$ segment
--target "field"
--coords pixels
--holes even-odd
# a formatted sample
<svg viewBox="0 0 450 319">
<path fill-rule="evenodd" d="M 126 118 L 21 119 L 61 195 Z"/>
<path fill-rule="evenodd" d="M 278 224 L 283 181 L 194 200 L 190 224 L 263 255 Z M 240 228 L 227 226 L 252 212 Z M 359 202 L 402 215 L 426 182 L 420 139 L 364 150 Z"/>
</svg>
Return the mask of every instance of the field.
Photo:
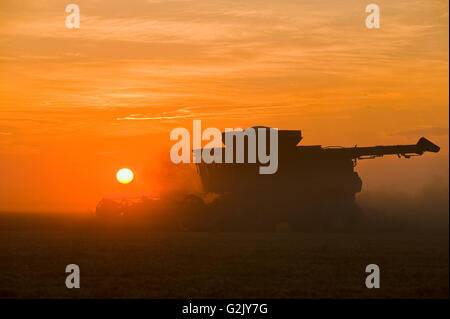
<svg viewBox="0 0 450 319">
<path fill-rule="evenodd" d="M 161 233 L 127 229 L 70 228 L 66 229 L 4 229 L 0 231 L 0 297 L 5 298 L 239 298 L 395 298 L 449 298 L 449 258 L 448 235 L 389 234 L 285 233 Z M 72 263 L 79 264 L 81 271 L 81 288 L 68 290 L 65 286 L 65 266 Z M 379 265 L 381 272 L 381 289 L 367 289 L 365 285 L 365 266 L 372 263 Z"/>
</svg>

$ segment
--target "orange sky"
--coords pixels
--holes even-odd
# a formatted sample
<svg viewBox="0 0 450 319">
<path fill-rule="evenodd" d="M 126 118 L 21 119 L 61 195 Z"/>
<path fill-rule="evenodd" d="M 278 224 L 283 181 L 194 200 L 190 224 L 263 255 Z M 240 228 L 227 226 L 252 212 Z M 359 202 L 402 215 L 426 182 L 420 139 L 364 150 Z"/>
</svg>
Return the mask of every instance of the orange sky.
<svg viewBox="0 0 450 319">
<path fill-rule="evenodd" d="M 365 28 L 365 7 L 371 1 L 351 0 L 340 1 L 194 0 L 73 0 L 1 0 L 0 8 L 0 210 L 85 210 L 93 207 L 103 195 L 121 192 L 142 192 L 158 190 L 167 178 L 163 173 L 158 176 L 161 159 L 168 155 L 170 129 L 177 127 L 192 127 L 192 119 L 201 119 L 203 126 L 230 127 L 260 125 L 303 130 L 304 144 L 355 145 L 414 143 L 422 135 L 441 145 L 442 152 L 410 160 L 387 159 L 363 162 L 357 167 L 364 179 L 364 189 L 394 187 L 407 191 L 406 186 L 418 189 L 431 178 L 440 177 L 448 184 L 449 70 L 448 31 L 448 1 L 375 1 L 381 7 L 381 29 Z M 65 28 L 65 6 L 69 3 L 79 4 L 81 11 L 81 29 Z M 113 177 L 119 167 L 131 167 L 137 178 L 131 185 L 119 185 Z"/>
</svg>

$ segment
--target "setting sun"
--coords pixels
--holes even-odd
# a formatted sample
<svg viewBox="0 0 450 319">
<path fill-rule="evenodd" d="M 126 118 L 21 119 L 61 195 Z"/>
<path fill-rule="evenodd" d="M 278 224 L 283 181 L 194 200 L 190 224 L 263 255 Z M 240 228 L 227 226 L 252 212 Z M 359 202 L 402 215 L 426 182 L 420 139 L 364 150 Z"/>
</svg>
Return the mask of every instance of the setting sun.
<svg viewBox="0 0 450 319">
<path fill-rule="evenodd" d="M 133 180 L 134 176 L 133 172 L 130 169 L 126 168 L 122 168 L 117 172 L 116 177 L 119 182 L 123 184 L 127 184 L 131 182 Z"/>
</svg>

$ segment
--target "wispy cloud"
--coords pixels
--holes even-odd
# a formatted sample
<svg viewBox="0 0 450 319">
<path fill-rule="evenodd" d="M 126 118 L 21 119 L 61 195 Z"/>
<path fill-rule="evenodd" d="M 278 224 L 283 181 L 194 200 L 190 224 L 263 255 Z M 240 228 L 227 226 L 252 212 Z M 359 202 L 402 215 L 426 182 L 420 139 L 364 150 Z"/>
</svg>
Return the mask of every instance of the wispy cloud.
<svg viewBox="0 0 450 319">
<path fill-rule="evenodd" d="M 65 14 L 60 1 L 50 0 L 37 5 L 32 1 L 5 1 L 0 34 L 6 41 L 2 44 L 1 67 L 8 79 L 0 79 L 1 107 L 11 111 L 5 121 L 17 121 L 14 110 L 19 106 L 30 111 L 29 116 L 42 123 L 50 119 L 57 119 L 58 125 L 91 127 L 88 117 L 103 109 L 104 123 L 117 122 L 175 121 L 197 117 L 224 119 L 260 119 L 289 118 L 294 121 L 319 112 L 322 116 L 362 106 L 382 105 L 388 108 L 405 108 L 424 109 L 425 103 L 442 111 L 444 107 L 442 96 L 448 76 L 448 42 L 444 39 L 448 34 L 448 3 L 444 1 L 379 1 L 382 11 L 381 30 L 369 30 L 364 26 L 365 4 L 357 0 L 312 2 L 254 0 L 244 1 L 127 1 L 79 1 L 81 12 L 81 30 L 70 30 L 64 27 Z M 43 116 L 32 108 L 53 109 Z M 61 112 L 61 109 L 84 110 L 87 114 L 72 112 Z M 181 112 L 188 107 L 193 108 L 190 113 Z"/>
<path fill-rule="evenodd" d="M 449 134 L 449 128 L 441 127 L 419 127 L 410 130 L 398 131 L 391 134 L 393 136 L 405 136 L 409 137 L 414 136 L 412 137 L 423 136 L 448 136 Z"/>
</svg>

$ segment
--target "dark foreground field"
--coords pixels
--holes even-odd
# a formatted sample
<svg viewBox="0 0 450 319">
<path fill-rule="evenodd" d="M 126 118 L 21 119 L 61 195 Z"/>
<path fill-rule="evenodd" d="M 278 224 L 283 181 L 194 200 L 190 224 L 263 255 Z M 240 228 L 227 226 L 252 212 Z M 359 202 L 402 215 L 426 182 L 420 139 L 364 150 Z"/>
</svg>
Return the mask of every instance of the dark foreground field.
<svg viewBox="0 0 450 319">
<path fill-rule="evenodd" d="M 0 230 L 0 297 L 11 298 L 205 298 L 351 298 L 365 297 L 449 298 L 449 258 L 448 235 L 362 234 L 290 233 L 157 233 L 138 230 L 114 229 L 92 229 L 40 230 Z M 381 271 L 381 288 L 368 290 L 365 286 L 365 266 L 372 263 L 379 264 Z M 69 290 L 65 286 L 65 266 L 72 263 L 79 264 L 81 271 L 81 288 Z"/>
</svg>

